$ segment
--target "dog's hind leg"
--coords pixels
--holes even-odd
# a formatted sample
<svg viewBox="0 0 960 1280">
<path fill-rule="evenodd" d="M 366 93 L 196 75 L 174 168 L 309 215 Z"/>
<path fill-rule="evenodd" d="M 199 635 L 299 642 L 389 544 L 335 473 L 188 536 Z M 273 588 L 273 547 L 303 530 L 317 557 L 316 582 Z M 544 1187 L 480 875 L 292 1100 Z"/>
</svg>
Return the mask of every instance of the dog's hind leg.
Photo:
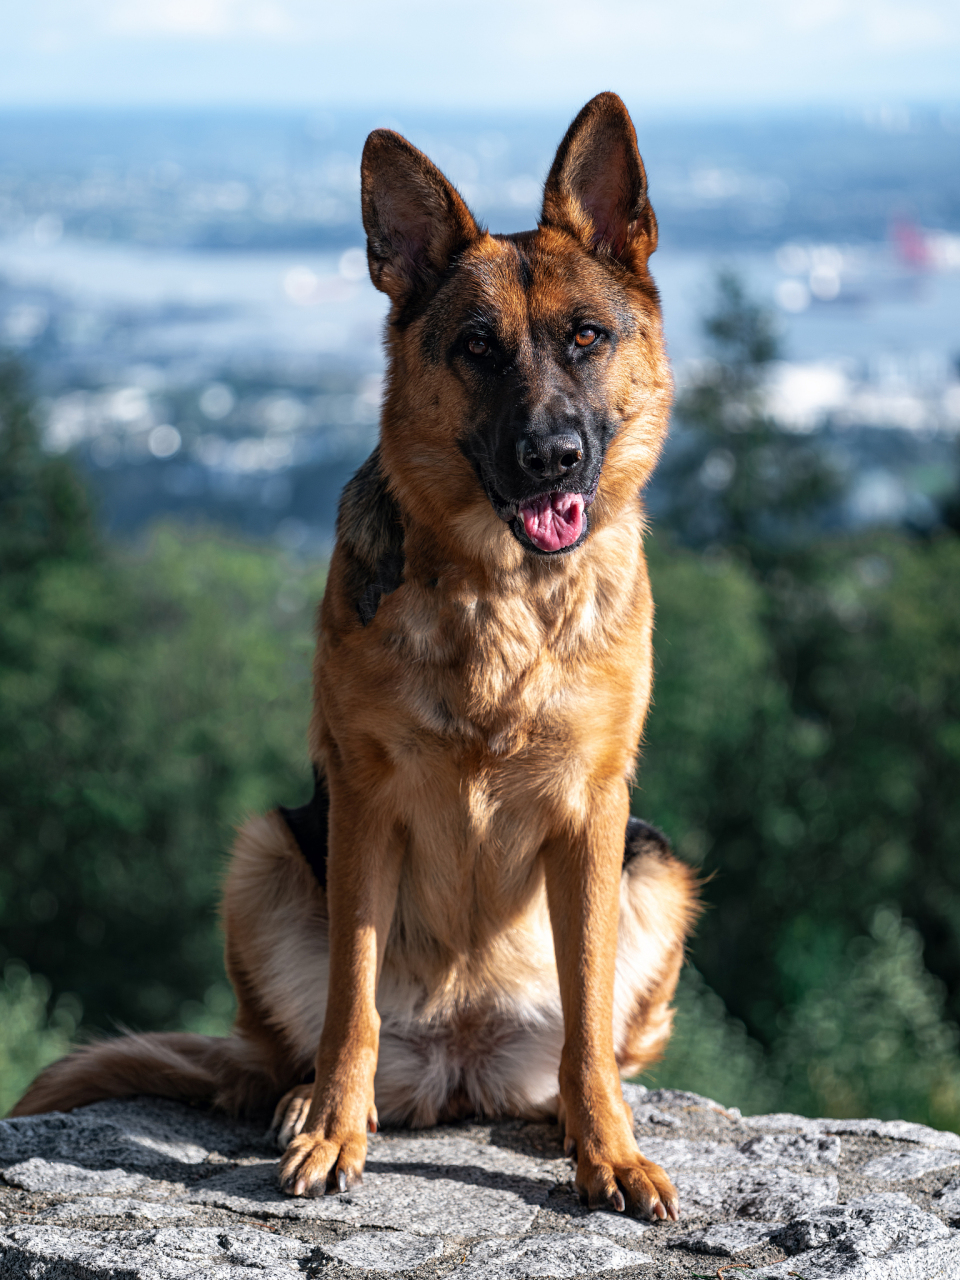
<svg viewBox="0 0 960 1280">
<path fill-rule="evenodd" d="M 614 1042 L 617 1064 L 623 1077 L 636 1074 L 660 1058 L 669 1038 L 673 1015 L 671 1004 L 683 959 L 685 941 L 699 912 L 697 880 L 690 868 L 673 856 L 666 838 L 655 828 L 631 816 L 626 830 L 625 857 L 620 888 L 620 907 L 614 992 Z"/>
<path fill-rule="evenodd" d="M 236 840 L 224 901 L 227 967 L 239 1002 L 233 1034 L 222 1038 L 174 1032 L 125 1035 L 84 1045 L 43 1070 L 14 1109 L 13 1116 L 68 1110 L 99 1100 L 138 1095 L 153 1095 L 211 1105 L 234 1114 L 270 1114 L 281 1094 L 305 1078 L 319 1036 L 326 999 L 326 899 L 279 814 L 272 813 L 245 823 Z"/>
<path fill-rule="evenodd" d="M 223 913 L 226 935 L 226 966 L 238 1000 L 236 1029 L 276 1061 L 279 1086 L 270 1101 L 271 1109 L 281 1094 L 301 1084 L 310 1072 L 324 1021 L 329 976 L 329 926 L 326 893 L 295 839 L 288 821 L 275 811 L 247 822 L 238 834 L 225 887 Z"/>
</svg>

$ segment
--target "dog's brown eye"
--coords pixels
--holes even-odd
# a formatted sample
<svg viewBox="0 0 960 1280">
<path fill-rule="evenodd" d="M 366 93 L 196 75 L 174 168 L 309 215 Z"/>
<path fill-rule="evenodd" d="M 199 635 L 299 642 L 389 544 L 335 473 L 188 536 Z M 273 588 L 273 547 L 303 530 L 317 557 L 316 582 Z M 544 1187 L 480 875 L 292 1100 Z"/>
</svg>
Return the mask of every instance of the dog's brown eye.
<svg viewBox="0 0 960 1280">
<path fill-rule="evenodd" d="M 475 337 L 468 340 L 467 347 L 470 353 L 476 356 L 484 356 L 488 354 L 490 350 L 490 343 L 481 337 Z"/>
<path fill-rule="evenodd" d="M 575 336 L 575 341 L 578 346 L 583 347 L 587 347 L 594 344 L 597 340 L 599 335 L 597 330 L 589 326 L 585 326 L 578 330 Z"/>
</svg>

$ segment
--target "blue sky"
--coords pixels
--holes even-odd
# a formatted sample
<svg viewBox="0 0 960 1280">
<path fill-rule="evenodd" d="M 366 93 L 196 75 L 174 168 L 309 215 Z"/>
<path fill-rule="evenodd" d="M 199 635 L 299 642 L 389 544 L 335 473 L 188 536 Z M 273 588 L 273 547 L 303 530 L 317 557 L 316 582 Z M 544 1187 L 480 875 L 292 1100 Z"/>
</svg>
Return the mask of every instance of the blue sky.
<svg viewBox="0 0 960 1280">
<path fill-rule="evenodd" d="M 480 109 L 574 108 L 599 89 L 616 88 L 633 106 L 699 112 L 713 109 L 960 102 L 960 4 L 955 0 L 657 0 L 489 0 L 484 4 L 450 0 L 70 0 L 7 0 L 0 11 L 0 105 L 392 105 Z"/>
</svg>

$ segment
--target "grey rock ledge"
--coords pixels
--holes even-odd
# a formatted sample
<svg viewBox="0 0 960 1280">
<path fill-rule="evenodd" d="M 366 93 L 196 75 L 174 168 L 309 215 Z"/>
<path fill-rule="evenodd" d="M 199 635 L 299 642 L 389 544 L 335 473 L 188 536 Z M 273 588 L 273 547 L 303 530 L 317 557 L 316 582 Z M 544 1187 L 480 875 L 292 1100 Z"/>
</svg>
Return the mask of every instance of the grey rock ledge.
<svg viewBox="0 0 960 1280">
<path fill-rule="evenodd" d="M 906 1122 L 816 1120 L 790 1115 L 746 1117 L 695 1094 L 627 1086 L 642 1152 L 665 1166 L 682 1192 L 681 1222 L 654 1225 L 610 1212 L 589 1212 L 579 1205 L 555 1126 L 516 1122 L 468 1123 L 419 1132 L 386 1131 L 371 1138 L 364 1185 L 346 1194 L 306 1200 L 282 1196 L 276 1188 L 276 1154 L 257 1127 L 161 1100 L 99 1103 L 73 1113 L 0 1121 L 0 1280 L 248 1280 L 305 1277 L 450 1277 L 454 1280 L 519 1280 L 526 1277 L 673 1277 L 713 1275 L 726 1261 L 749 1265 L 728 1275 L 826 1280 L 923 1280 L 960 1274 L 960 1180 L 960 1137 Z"/>
</svg>

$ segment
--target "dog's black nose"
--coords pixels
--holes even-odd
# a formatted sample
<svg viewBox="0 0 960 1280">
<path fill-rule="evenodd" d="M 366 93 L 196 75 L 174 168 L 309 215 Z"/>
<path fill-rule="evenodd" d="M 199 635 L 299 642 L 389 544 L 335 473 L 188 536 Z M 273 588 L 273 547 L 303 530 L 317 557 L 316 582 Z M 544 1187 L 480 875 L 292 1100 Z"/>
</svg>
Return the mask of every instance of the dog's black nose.
<svg viewBox="0 0 960 1280">
<path fill-rule="evenodd" d="M 534 479 L 556 479 L 565 475 L 578 466 L 583 457 L 583 444 L 580 436 L 575 430 L 558 434 L 525 436 L 517 444 L 517 459 L 522 470 Z"/>
</svg>

